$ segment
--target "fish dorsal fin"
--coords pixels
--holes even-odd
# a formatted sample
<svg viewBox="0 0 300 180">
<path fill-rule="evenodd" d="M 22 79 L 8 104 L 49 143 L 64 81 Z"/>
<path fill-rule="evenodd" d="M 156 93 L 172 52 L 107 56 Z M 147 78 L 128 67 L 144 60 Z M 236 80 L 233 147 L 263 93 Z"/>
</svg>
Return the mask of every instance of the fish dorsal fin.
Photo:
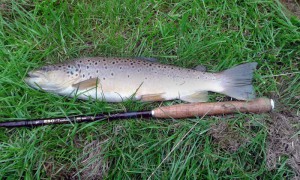
<svg viewBox="0 0 300 180">
<path fill-rule="evenodd" d="M 136 59 L 147 61 L 152 62 L 156 62 L 159 61 L 155 58 L 145 57 L 137 57 Z"/>
<path fill-rule="evenodd" d="M 81 81 L 77 83 L 72 85 L 72 87 L 74 87 L 80 90 L 87 89 L 91 88 L 96 87 L 99 82 L 98 78 L 93 78 L 89 79 L 86 80 L 82 81 Z"/>
<path fill-rule="evenodd" d="M 202 65 L 199 65 L 195 67 L 194 70 L 201 71 L 202 72 L 206 72 L 206 67 Z"/>
<path fill-rule="evenodd" d="M 198 92 L 188 95 L 180 97 L 181 100 L 188 102 L 204 102 L 208 101 L 208 92 L 206 91 L 201 91 L 203 92 Z"/>
<path fill-rule="evenodd" d="M 161 96 L 165 93 L 159 93 L 157 94 L 150 94 L 142 95 L 141 97 L 141 101 L 163 101 L 166 99 Z"/>
</svg>

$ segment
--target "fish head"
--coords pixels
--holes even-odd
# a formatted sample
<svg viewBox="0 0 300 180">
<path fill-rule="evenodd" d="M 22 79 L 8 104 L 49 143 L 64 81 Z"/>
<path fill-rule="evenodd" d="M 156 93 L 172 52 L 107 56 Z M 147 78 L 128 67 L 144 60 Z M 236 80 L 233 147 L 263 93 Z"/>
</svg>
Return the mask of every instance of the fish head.
<svg viewBox="0 0 300 180">
<path fill-rule="evenodd" d="M 33 70 L 28 73 L 28 78 L 27 76 L 24 80 L 27 84 L 33 88 L 38 89 L 42 89 L 46 91 L 58 91 L 72 85 L 73 82 L 76 81 L 76 76 L 66 68 L 65 69 L 49 65 L 51 66 L 45 66 L 39 69 Z"/>
</svg>

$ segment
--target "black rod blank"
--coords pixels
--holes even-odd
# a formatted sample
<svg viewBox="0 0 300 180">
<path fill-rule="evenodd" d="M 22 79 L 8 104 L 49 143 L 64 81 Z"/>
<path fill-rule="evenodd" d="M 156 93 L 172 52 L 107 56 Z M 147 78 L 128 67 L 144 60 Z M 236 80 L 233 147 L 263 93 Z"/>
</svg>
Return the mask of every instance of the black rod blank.
<svg viewBox="0 0 300 180">
<path fill-rule="evenodd" d="M 199 116 L 212 115 L 217 115 L 237 113 L 263 113 L 271 111 L 274 109 L 274 102 L 272 99 L 264 98 L 260 98 L 249 101 L 231 101 L 225 102 L 205 103 L 201 103 L 181 104 L 169 106 L 164 106 L 156 108 L 150 111 L 130 112 L 111 114 L 100 114 L 93 116 L 77 116 L 56 118 L 42 119 L 29 120 L 15 121 L 4 122 L 0 123 L 0 127 L 30 127 L 46 125 L 53 124 L 60 124 L 79 123 L 84 122 L 103 121 L 107 120 L 107 121 L 119 119 L 142 118 L 156 117 L 157 118 L 183 118 Z"/>
<path fill-rule="evenodd" d="M 141 112 L 129 112 L 113 114 L 100 114 L 93 116 L 80 116 L 64 117 L 54 118 L 38 119 L 28 120 L 14 121 L 2 122 L 0 123 L 0 127 L 32 127 L 48 125 L 55 124 L 66 124 L 77 123 L 88 122 L 99 121 L 103 121 L 107 120 L 108 121 L 120 119 L 139 118 L 147 118 L 152 117 L 152 115 L 151 111 L 145 111 Z"/>
</svg>

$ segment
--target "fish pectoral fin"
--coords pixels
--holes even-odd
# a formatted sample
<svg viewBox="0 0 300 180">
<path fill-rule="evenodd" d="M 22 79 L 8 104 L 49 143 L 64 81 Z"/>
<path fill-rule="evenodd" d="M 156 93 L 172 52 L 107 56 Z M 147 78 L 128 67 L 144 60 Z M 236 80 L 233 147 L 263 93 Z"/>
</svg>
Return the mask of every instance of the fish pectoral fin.
<svg viewBox="0 0 300 180">
<path fill-rule="evenodd" d="M 204 102 L 208 101 L 208 93 L 207 91 L 203 91 L 201 92 L 197 92 L 190 95 L 188 95 L 180 97 L 181 100 L 188 102 Z"/>
<path fill-rule="evenodd" d="M 87 89 L 91 88 L 96 87 L 99 82 L 98 78 L 90 78 L 92 79 L 85 80 L 72 85 L 72 87 L 74 87 L 80 90 Z"/>
<path fill-rule="evenodd" d="M 143 101 L 163 101 L 166 99 L 161 96 L 165 93 L 159 93 L 157 94 L 150 94 L 142 95 L 140 100 Z"/>
</svg>

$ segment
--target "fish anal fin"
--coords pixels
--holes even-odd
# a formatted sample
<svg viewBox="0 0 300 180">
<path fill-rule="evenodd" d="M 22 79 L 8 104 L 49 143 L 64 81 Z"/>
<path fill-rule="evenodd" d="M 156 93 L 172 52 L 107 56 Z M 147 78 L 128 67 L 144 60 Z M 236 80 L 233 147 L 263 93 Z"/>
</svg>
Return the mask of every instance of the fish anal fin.
<svg viewBox="0 0 300 180">
<path fill-rule="evenodd" d="M 162 95 L 165 93 L 159 93 L 157 94 L 150 94 L 142 95 L 140 100 L 143 101 L 164 101 L 165 99 Z"/>
<path fill-rule="evenodd" d="M 77 83 L 72 85 L 74 87 L 80 90 L 87 89 L 91 88 L 96 87 L 99 82 L 98 78 L 90 78 L 92 79 L 88 79 Z"/>
<path fill-rule="evenodd" d="M 197 92 L 189 95 L 181 96 L 180 99 L 187 102 L 204 102 L 208 101 L 208 92 L 206 91 L 200 91 L 202 92 Z"/>
</svg>

